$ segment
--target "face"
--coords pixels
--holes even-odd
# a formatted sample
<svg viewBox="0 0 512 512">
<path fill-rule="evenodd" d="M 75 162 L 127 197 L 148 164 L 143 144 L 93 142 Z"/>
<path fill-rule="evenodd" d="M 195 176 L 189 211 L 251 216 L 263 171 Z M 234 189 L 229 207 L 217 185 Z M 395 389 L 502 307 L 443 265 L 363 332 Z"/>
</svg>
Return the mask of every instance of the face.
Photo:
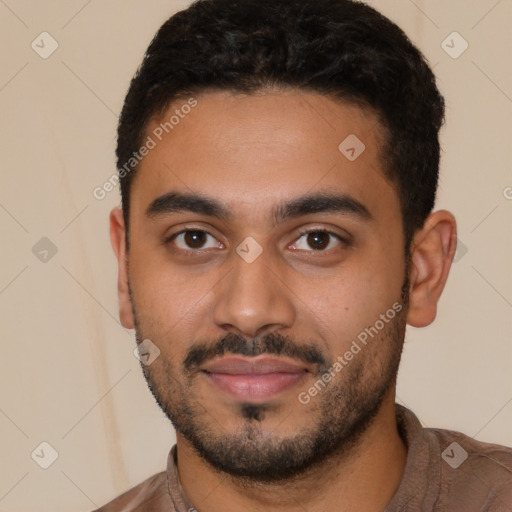
<svg viewBox="0 0 512 512">
<path fill-rule="evenodd" d="M 213 91 L 194 97 L 198 104 L 166 133 L 157 128 L 188 100 L 175 103 L 162 119 L 154 120 L 146 131 L 157 143 L 139 165 L 131 190 L 128 267 L 132 318 L 138 341 L 151 340 L 161 353 L 150 365 L 141 365 L 150 388 L 181 437 L 215 468 L 240 477 L 268 481 L 293 476 L 336 453 L 348 452 L 369 425 L 394 385 L 404 336 L 407 290 L 402 221 L 396 189 L 384 178 L 381 160 L 383 130 L 372 112 L 313 93 L 275 91 L 248 96 Z"/>
</svg>

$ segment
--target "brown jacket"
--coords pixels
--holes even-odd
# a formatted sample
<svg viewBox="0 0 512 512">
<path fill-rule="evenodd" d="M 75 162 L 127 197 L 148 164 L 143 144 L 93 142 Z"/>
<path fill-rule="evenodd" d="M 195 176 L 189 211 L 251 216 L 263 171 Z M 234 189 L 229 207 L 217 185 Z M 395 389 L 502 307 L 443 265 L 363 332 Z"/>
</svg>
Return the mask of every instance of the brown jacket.
<svg viewBox="0 0 512 512">
<path fill-rule="evenodd" d="M 512 448 L 477 441 L 459 432 L 430 428 L 423 428 L 415 415 L 409 410 L 397 404 L 396 413 L 399 431 L 408 448 L 406 468 L 399 488 L 384 512 L 512 512 Z M 157 474 L 123 494 L 95 512 L 195 512 L 195 507 L 184 493 L 179 481 L 176 466 L 177 448 L 175 444 L 169 453 L 167 471 Z M 201 504 L 197 503 L 197 507 L 202 511 Z"/>
</svg>

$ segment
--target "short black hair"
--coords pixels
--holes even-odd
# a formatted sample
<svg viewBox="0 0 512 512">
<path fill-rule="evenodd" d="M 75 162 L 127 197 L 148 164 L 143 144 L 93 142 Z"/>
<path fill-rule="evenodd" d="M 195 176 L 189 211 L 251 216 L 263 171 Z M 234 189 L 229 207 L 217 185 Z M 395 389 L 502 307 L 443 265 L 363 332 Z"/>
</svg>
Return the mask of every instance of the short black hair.
<svg viewBox="0 0 512 512">
<path fill-rule="evenodd" d="M 400 200 L 407 251 L 414 232 L 421 227 L 434 206 L 438 181 L 440 150 L 438 135 L 444 120 L 444 101 L 426 59 L 398 26 L 370 6 L 354 0 L 197 0 L 186 9 L 175 14 L 162 25 L 146 51 L 143 61 L 131 82 L 119 120 L 116 152 L 128 246 L 130 190 L 137 166 L 132 156 L 142 145 L 149 121 L 165 112 L 170 103 L 178 99 L 211 90 L 251 93 L 271 87 L 292 88 L 316 92 L 373 109 L 385 130 L 385 141 L 381 150 L 385 175 L 396 188 Z M 134 164 L 126 173 L 128 161 Z"/>
</svg>

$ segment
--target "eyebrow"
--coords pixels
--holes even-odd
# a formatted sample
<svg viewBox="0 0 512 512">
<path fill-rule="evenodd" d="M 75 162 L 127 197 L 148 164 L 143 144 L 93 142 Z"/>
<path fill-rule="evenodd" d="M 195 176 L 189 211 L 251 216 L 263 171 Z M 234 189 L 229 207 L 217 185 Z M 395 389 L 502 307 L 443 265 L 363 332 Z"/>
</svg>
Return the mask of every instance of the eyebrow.
<svg viewBox="0 0 512 512">
<path fill-rule="evenodd" d="M 358 217 L 363 220 L 369 220 L 373 218 L 368 208 L 358 200 L 347 194 L 321 193 L 314 193 L 289 200 L 282 204 L 278 205 L 273 209 L 271 217 L 275 225 L 290 219 L 296 218 L 310 214 L 323 213 L 339 213 Z M 224 202 L 206 196 L 195 194 L 187 194 L 176 192 L 169 192 L 153 200 L 146 210 L 146 217 L 153 219 L 175 213 L 189 212 L 217 218 L 223 221 L 229 221 L 234 218 L 234 214 Z"/>
</svg>

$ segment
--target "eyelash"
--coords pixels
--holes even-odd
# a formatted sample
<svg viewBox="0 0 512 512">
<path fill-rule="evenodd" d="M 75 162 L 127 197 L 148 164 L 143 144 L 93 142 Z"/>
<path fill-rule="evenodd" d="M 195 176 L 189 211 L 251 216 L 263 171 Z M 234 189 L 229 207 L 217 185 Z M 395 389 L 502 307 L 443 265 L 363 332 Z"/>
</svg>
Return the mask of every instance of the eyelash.
<svg viewBox="0 0 512 512">
<path fill-rule="evenodd" d="M 343 246 L 348 247 L 351 245 L 350 241 L 336 233 L 325 229 L 305 229 L 299 233 L 299 236 L 295 239 L 294 244 L 305 235 L 316 233 L 327 234 L 337 239 Z M 191 232 L 203 233 L 211 236 L 215 238 L 212 234 L 205 230 L 201 229 L 188 228 L 167 237 L 164 241 L 164 244 L 167 245 L 180 235 Z M 186 254 L 198 255 L 203 249 L 191 249 L 187 250 L 178 248 L 179 251 Z M 306 252 L 319 254 L 326 253 L 330 250 L 322 250 L 316 251 L 312 249 L 312 250 Z"/>
</svg>

